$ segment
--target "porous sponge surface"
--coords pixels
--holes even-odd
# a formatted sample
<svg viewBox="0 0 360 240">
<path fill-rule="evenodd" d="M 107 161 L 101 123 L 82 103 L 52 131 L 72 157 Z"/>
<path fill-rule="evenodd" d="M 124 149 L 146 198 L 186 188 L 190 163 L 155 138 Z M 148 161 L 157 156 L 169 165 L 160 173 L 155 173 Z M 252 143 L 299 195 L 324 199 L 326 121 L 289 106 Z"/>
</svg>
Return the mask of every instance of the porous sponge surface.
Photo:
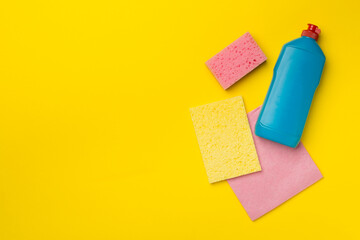
<svg viewBox="0 0 360 240">
<path fill-rule="evenodd" d="M 236 82 L 258 66 L 266 60 L 266 56 L 262 51 L 251 35 L 247 32 L 220 52 L 206 62 L 207 66 L 224 89 L 228 88 Z"/>
<path fill-rule="evenodd" d="M 196 107 L 190 109 L 192 119 L 200 149 L 206 170 L 209 182 L 212 183 L 259 171 L 261 168 L 256 151 L 248 121 L 243 100 L 241 96 Z"/>
</svg>

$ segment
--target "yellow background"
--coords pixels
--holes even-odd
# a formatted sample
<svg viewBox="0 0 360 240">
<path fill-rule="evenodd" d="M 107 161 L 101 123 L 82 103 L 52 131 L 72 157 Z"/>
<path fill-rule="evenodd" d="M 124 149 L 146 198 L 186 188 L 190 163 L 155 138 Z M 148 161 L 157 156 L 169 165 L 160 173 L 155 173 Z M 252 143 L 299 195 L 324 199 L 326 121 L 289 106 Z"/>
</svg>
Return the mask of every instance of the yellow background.
<svg viewBox="0 0 360 240">
<path fill-rule="evenodd" d="M 31 239 L 288 239 L 350 239 L 359 237 L 359 134 L 359 100 L 360 84 L 359 73 L 360 39 L 359 0 L 329 1 L 262 1 L 242 0 L 202 1 L 71 1 L 1 1 L 0 6 L 0 240 Z M 322 31 L 319 42 L 327 58 L 326 67 L 312 107 L 302 140 L 324 176 L 322 180 L 273 211 L 256 221 L 251 221 L 226 182 L 209 185 L 189 113 L 190 107 L 240 95 L 244 97 L 247 112 L 261 105 L 271 80 L 273 67 L 283 44 L 298 37 L 309 22 L 319 25 Z M 251 32 L 269 60 L 227 91 L 223 90 L 203 63 L 247 31 Z"/>
</svg>

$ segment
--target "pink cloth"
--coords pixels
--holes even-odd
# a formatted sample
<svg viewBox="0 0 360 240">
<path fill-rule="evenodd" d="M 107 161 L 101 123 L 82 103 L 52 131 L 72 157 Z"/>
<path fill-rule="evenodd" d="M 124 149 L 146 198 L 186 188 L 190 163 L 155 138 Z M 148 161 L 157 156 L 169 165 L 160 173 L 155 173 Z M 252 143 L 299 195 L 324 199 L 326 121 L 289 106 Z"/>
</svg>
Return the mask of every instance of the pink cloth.
<svg viewBox="0 0 360 240">
<path fill-rule="evenodd" d="M 262 171 L 227 180 L 229 184 L 249 216 L 253 220 L 257 219 L 316 182 L 323 177 L 319 170 L 301 142 L 295 149 L 258 137 L 254 133 L 255 125 L 260 111 L 260 107 L 248 113 L 248 118 L 262 170 Z"/>
</svg>

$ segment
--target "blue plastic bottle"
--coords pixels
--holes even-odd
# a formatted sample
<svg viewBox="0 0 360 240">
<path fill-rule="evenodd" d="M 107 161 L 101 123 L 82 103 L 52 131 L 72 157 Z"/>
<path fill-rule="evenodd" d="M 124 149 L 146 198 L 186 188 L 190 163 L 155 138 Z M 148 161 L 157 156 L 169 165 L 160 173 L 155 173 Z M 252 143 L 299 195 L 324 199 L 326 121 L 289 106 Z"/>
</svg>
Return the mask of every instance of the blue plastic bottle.
<svg viewBox="0 0 360 240">
<path fill-rule="evenodd" d="M 273 78 L 263 105 L 255 128 L 255 135 L 295 148 L 299 143 L 305 124 L 315 91 L 319 83 L 325 61 L 325 56 L 316 41 L 321 30 L 315 25 L 309 24 L 308 29 L 303 31 L 301 37 L 290 42 L 284 45 L 281 52 L 274 69 Z"/>
</svg>

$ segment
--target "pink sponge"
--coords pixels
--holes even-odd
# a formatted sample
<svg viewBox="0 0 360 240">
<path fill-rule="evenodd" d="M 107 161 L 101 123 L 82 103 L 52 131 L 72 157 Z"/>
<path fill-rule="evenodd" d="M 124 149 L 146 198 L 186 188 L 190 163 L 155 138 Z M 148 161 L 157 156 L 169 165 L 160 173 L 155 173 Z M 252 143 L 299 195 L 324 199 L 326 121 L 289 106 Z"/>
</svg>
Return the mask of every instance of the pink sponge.
<svg viewBox="0 0 360 240">
<path fill-rule="evenodd" d="M 206 62 L 206 64 L 215 77 L 223 88 L 226 89 L 228 88 L 266 60 L 266 56 L 262 51 L 250 34 L 247 32 L 220 52 Z"/>
</svg>

